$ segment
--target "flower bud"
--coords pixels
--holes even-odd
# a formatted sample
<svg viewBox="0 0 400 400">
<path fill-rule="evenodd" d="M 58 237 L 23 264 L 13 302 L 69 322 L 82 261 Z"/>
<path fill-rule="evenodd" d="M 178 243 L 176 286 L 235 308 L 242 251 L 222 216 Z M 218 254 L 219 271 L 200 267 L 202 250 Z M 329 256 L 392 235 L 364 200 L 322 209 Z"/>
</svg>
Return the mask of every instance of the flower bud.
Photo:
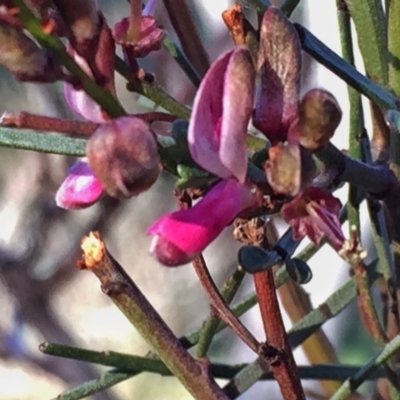
<svg viewBox="0 0 400 400">
<path fill-rule="evenodd" d="M 62 72 L 57 63 L 50 57 L 46 51 L 40 48 L 27 36 L 23 33 L 22 29 L 3 20 L 0 20 L 0 64 L 9 70 L 21 81 L 46 82 L 53 82 L 61 78 Z"/>
<path fill-rule="evenodd" d="M 300 88 L 301 64 L 301 44 L 296 30 L 292 24 L 278 8 L 270 6 L 265 13 L 260 28 L 260 44 L 258 57 L 260 80 L 260 86 L 256 99 L 253 121 L 254 126 L 265 134 L 273 144 L 286 140 L 288 128 L 296 117 Z"/>
<path fill-rule="evenodd" d="M 99 126 L 87 142 L 86 152 L 90 166 L 97 177 L 102 183 L 107 193 L 111 196 L 121 198 L 128 198 L 137 195 L 150 188 L 157 178 L 159 173 L 159 159 L 156 140 L 148 124 L 140 118 L 128 116 L 118 118 Z"/>
<path fill-rule="evenodd" d="M 298 132 L 300 144 L 313 151 L 324 146 L 332 137 L 341 120 L 342 114 L 340 107 L 335 98 L 331 93 L 321 89 L 313 89 L 305 94 L 300 103 L 298 111 L 298 120 L 294 127 Z"/>
</svg>

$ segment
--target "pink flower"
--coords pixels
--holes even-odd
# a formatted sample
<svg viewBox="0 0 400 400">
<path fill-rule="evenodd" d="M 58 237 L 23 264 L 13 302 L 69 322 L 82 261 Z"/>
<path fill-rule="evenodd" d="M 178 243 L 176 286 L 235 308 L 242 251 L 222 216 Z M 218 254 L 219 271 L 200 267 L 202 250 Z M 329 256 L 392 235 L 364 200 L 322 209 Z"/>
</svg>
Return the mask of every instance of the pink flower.
<svg viewBox="0 0 400 400">
<path fill-rule="evenodd" d="M 92 171 L 89 166 L 86 158 L 74 163 L 69 169 L 68 175 L 56 193 L 56 202 L 57 206 L 67 209 L 78 209 L 87 207 L 95 203 L 103 194 L 103 186 L 99 180 L 95 178 Z"/>
<path fill-rule="evenodd" d="M 207 247 L 239 213 L 256 205 L 257 199 L 251 188 L 245 184 L 247 165 L 246 143 L 247 128 L 252 111 L 254 84 L 254 70 L 250 54 L 246 48 L 240 47 L 226 53 L 217 59 L 206 73 L 195 98 L 192 115 L 189 126 L 188 135 L 189 148 L 192 156 L 198 165 L 224 179 L 216 185 L 192 208 L 171 213 L 160 218 L 148 229 L 148 233 L 155 235 L 151 247 L 152 254 L 162 263 L 169 266 L 176 266 L 189 262 Z"/>
<path fill-rule="evenodd" d="M 100 125 L 88 140 L 86 148 L 87 158 L 77 161 L 70 169 L 69 174 L 60 187 L 56 195 L 56 202 L 59 207 L 70 209 L 86 208 L 96 202 L 105 192 L 111 196 L 119 198 L 127 198 L 138 195 L 152 186 L 159 174 L 159 159 L 156 140 L 148 124 L 140 118 L 133 116 L 124 116 L 106 122 Z"/>
<path fill-rule="evenodd" d="M 339 214 L 341 207 L 341 202 L 326 190 L 320 187 L 314 187 L 310 186 L 292 200 L 284 205 L 281 210 L 282 217 L 292 226 L 294 239 L 299 239 L 308 236 L 313 243 L 319 244 L 324 234 L 333 247 L 338 251 L 342 248 L 345 240 L 339 219 Z"/>
</svg>

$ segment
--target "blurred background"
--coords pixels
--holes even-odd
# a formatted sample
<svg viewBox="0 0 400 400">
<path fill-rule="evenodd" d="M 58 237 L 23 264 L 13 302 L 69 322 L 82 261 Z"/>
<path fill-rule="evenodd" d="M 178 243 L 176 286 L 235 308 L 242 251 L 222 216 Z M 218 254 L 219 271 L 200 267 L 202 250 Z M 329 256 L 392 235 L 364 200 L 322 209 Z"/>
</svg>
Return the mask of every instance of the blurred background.
<svg viewBox="0 0 400 400">
<path fill-rule="evenodd" d="M 138 197 L 122 203 L 108 198 L 86 210 L 66 211 L 56 207 L 54 195 L 67 173 L 67 168 L 75 160 L 67 157 L 0 148 L 0 400 L 41 400 L 55 397 L 64 390 L 99 376 L 104 369 L 80 362 L 42 355 L 38 350 L 38 344 L 48 341 L 98 350 L 112 350 L 141 355 L 147 354 L 148 347 L 125 318 L 100 290 L 98 281 L 93 275 L 75 268 L 76 261 L 80 256 L 80 239 L 91 230 L 100 230 L 110 251 L 124 267 L 176 334 L 181 335 L 200 327 L 209 310 L 208 301 L 190 266 L 173 269 L 162 268 L 148 254 L 150 239 L 144 232 L 155 218 L 176 207 L 173 196 L 174 178 L 165 173 L 151 189 Z M 26 111 L 51 116 L 79 119 L 66 108 L 61 85 L 20 84 L 5 69 L 0 69 L 0 113 Z M 353 305 L 323 328 L 332 342 L 341 362 L 356 364 L 367 361 L 376 349 L 361 327 L 356 309 Z M 191 399 L 176 379 L 142 374 L 92 398 L 98 400 L 120 400 L 125 399 L 148 400 Z M 190 2 L 211 61 L 233 45 L 220 15 L 234 1 L 216 0 L 191 0 Z M 327 246 L 309 262 L 315 277 L 305 287 L 316 307 L 349 276 L 349 269 Z M 303 0 L 300 7 L 293 15 L 293 20 L 301 22 L 334 51 L 340 53 L 335 1 Z M 141 65 L 156 76 L 161 85 L 174 97 L 190 105 L 195 91 L 190 82 L 164 49 L 144 59 Z M 348 122 L 346 85 L 334 75 L 305 56 L 304 60 L 303 93 L 314 87 L 324 87 L 336 96 L 344 112 L 344 118 L 333 141 L 340 148 L 346 148 Z M 236 266 L 236 251 L 238 247 L 232 237 L 232 227 L 228 227 L 225 232 L 206 252 L 205 256 L 217 284 L 221 284 Z M 255 355 L 228 331 L 217 335 L 210 354 L 214 361 L 234 363 L 253 361 Z M 124 82 L 116 75 L 119 98 L 129 112 L 147 111 L 154 106 L 147 100 L 124 90 Z M 99 4 L 111 26 L 129 12 L 126 0 L 111 1 L 102 0 Z M 247 399 L 281 398 L 276 383 L 259 383 L 240 398 Z M 263 332 L 257 306 L 242 317 L 245 323 L 261 341 Z M 175 38 L 162 3 L 156 11 L 156 19 Z M 234 301 L 243 299 L 253 292 L 252 280 L 248 278 Z M 305 382 L 304 386 L 317 394 L 320 389 L 316 382 Z M 298 362 L 306 365 L 307 361 L 300 349 L 294 353 Z M 277 218 L 277 226 L 281 232 L 286 228 Z M 345 201 L 347 191 L 345 187 L 339 196 Z M 372 258 L 374 250 L 370 250 L 368 259 Z M 364 244 L 369 241 L 367 230 Z"/>
</svg>

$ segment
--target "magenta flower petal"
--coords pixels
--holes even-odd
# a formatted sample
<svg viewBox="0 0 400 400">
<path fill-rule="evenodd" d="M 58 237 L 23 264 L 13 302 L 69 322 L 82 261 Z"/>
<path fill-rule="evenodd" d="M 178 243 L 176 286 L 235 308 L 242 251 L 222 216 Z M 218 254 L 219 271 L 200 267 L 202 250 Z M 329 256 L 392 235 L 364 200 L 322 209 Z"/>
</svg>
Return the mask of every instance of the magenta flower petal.
<svg viewBox="0 0 400 400">
<path fill-rule="evenodd" d="M 251 207 L 255 204 L 256 198 L 250 188 L 232 179 L 222 181 L 215 186 L 197 203 L 190 209 L 182 210 L 165 215 L 159 219 L 148 229 L 147 233 L 155 235 L 150 250 L 157 260 L 168 266 L 177 266 L 189 262 L 205 249 L 240 212 Z"/>
<path fill-rule="evenodd" d="M 301 67 L 301 45 L 296 31 L 291 23 L 278 8 L 270 6 L 265 13 L 261 25 L 259 59 L 259 65 L 261 84 L 256 101 L 253 120 L 254 126 L 260 130 L 274 143 L 286 140 L 288 128 L 296 117 L 299 98 Z"/>
<path fill-rule="evenodd" d="M 93 174 L 86 160 L 83 159 L 78 161 L 72 165 L 66 178 L 56 193 L 56 202 L 59 207 L 67 209 L 78 209 L 88 207 L 97 201 L 103 193 L 103 187 L 101 183 Z"/>
<path fill-rule="evenodd" d="M 188 135 L 190 150 L 193 158 L 200 166 L 222 178 L 236 177 L 240 182 L 244 182 L 247 170 L 246 140 L 248 123 L 251 116 L 254 91 L 254 69 L 249 51 L 243 47 L 239 47 L 224 54 L 216 60 L 207 72 L 196 95 L 189 126 Z"/>
<path fill-rule="evenodd" d="M 307 236 L 317 245 L 324 235 L 325 235 L 333 247 L 339 251 L 342 247 L 345 240 L 339 219 L 339 214 L 341 207 L 341 202 L 325 189 L 318 187 L 308 187 L 291 201 L 282 207 L 281 211 L 283 218 L 293 227 L 293 238 L 298 239 Z"/>
</svg>

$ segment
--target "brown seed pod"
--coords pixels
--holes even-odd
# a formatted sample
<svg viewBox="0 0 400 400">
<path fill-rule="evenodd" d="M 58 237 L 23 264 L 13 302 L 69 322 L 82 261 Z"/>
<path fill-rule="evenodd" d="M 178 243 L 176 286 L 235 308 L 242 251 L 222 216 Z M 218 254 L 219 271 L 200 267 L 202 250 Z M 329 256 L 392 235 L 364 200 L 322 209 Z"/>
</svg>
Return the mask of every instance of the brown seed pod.
<svg viewBox="0 0 400 400">
<path fill-rule="evenodd" d="M 341 120 L 342 114 L 340 107 L 335 98 L 331 93 L 321 89 L 313 89 L 305 94 L 300 103 L 298 111 L 298 120 L 295 129 L 298 131 L 300 143 L 306 148 L 313 151 L 324 146 L 332 137 Z"/>
<path fill-rule="evenodd" d="M 90 166 L 97 177 L 102 183 L 107 193 L 111 196 L 119 198 L 128 198 L 137 195 L 150 188 L 157 178 L 160 170 L 156 139 L 149 125 L 142 119 L 132 116 L 118 118 L 99 126 L 87 142 L 86 152 Z"/>
</svg>

